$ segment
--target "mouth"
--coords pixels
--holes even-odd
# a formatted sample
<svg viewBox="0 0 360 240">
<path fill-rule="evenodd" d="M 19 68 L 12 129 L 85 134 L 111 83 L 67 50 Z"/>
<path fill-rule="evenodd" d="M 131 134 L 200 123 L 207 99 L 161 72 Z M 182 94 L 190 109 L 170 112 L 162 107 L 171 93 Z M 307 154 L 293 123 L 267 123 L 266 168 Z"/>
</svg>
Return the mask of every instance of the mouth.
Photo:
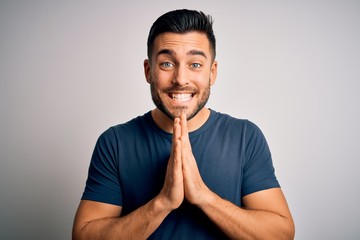
<svg viewBox="0 0 360 240">
<path fill-rule="evenodd" d="M 168 95 L 173 101 L 178 102 L 186 102 L 190 100 L 191 100 L 194 95 L 194 93 L 168 93 Z"/>
</svg>

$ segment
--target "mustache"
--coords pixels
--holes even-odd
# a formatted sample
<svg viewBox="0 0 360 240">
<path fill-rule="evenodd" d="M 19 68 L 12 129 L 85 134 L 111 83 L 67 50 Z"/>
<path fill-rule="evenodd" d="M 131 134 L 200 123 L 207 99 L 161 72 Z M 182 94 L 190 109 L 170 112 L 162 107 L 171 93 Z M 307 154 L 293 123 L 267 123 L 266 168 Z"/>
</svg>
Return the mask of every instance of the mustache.
<svg viewBox="0 0 360 240">
<path fill-rule="evenodd" d="M 164 92 L 168 93 L 171 92 L 190 92 L 194 93 L 198 91 L 194 88 L 186 86 L 183 87 L 179 86 L 172 86 L 170 87 L 169 87 L 165 89 L 164 88 Z"/>
</svg>

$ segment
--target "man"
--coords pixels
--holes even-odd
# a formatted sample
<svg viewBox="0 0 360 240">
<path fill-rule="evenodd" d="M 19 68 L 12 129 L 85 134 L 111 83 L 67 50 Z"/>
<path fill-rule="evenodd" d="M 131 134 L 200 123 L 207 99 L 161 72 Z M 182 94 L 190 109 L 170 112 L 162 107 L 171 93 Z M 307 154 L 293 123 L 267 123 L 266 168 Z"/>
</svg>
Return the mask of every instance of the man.
<svg viewBox="0 0 360 240">
<path fill-rule="evenodd" d="M 126 123 L 115 126 L 104 132 L 99 138 L 94 151 L 85 190 L 75 218 L 73 230 L 73 239 L 247 239 L 292 239 L 294 235 L 294 224 L 284 196 L 275 177 L 270 152 L 262 133 L 253 123 L 216 112 L 205 107 L 217 74 L 215 43 L 211 17 L 201 12 L 186 10 L 176 10 L 165 14 L 155 21 L 150 31 L 148 39 L 148 59 L 144 61 L 145 78 L 150 85 L 155 109 Z"/>
</svg>

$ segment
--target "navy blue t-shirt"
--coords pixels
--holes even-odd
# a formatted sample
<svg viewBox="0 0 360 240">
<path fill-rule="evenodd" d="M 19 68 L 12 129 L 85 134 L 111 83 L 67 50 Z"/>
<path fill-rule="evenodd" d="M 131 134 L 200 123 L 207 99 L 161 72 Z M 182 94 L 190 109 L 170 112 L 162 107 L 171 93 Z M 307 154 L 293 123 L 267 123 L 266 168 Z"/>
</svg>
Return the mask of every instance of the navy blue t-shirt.
<svg viewBox="0 0 360 240">
<path fill-rule="evenodd" d="M 144 115 L 136 118 L 126 123 L 111 127 L 100 136 L 96 144 L 89 169 L 89 173 L 82 199 L 102 202 L 122 206 L 122 215 L 125 215 L 145 204 L 155 197 L 160 191 L 163 185 L 172 143 L 172 134 L 163 131 L 155 124 L 150 111 Z M 195 131 L 189 133 L 193 154 L 196 160 L 202 179 L 209 188 L 220 196 L 238 206 L 242 206 L 242 197 L 255 192 L 271 188 L 279 187 L 274 171 L 270 152 L 266 141 L 260 129 L 250 121 L 237 119 L 225 114 L 211 110 L 210 117 L 202 127 Z M 180 207 L 169 214 L 149 239 L 227 239 L 206 216 L 201 210 L 185 201 Z"/>
</svg>

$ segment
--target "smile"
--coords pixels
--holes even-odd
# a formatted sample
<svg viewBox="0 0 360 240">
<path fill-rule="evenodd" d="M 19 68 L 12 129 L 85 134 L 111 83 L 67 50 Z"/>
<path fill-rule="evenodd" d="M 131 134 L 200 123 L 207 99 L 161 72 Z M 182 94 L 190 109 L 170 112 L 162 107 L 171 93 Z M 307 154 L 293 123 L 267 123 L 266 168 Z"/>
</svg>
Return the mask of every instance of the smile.
<svg viewBox="0 0 360 240">
<path fill-rule="evenodd" d="M 169 93 L 168 95 L 173 101 L 180 102 L 184 102 L 188 101 L 192 98 L 194 94 L 192 93 Z"/>
</svg>

